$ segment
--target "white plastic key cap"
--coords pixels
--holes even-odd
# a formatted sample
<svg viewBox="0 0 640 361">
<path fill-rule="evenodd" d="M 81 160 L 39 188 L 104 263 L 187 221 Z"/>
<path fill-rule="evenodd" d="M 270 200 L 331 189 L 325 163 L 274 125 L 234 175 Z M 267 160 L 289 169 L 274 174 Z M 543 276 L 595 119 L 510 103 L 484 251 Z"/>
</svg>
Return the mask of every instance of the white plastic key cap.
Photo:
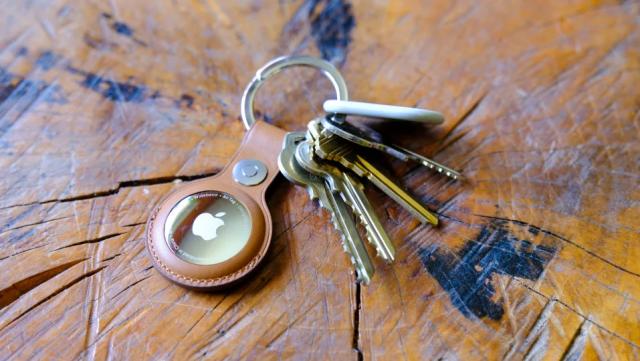
<svg viewBox="0 0 640 361">
<path fill-rule="evenodd" d="M 397 106 L 381 104 L 361 102 L 341 100 L 328 100 L 323 103 L 323 108 L 326 112 L 339 114 L 350 115 L 365 116 L 379 118 L 418 122 L 430 124 L 441 124 L 444 120 L 443 115 L 438 112 L 426 109 Z"/>
</svg>

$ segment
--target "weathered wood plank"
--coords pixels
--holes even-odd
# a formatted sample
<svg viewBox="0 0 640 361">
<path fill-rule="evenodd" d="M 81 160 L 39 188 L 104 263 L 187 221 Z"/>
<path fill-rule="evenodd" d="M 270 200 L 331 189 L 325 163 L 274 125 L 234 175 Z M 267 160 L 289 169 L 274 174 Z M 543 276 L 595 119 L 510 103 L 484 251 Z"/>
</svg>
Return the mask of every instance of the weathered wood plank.
<svg viewBox="0 0 640 361">
<path fill-rule="evenodd" d="M 58 0 L 4 3 L 0 18 L 0 161 L 4 171 L 0 192 L 0 359 L 69 358 L 360 359 L 640 359 L 640 248 L 639 244 L 640 106 L 639 3 L 633 2 L 583 1 L 561 2 L 397 2 L 332 0 L 256 3 L 111 1 L 102 3 Z M 275 224 L 274 244 L 264 266 L 249 282 L 226 292 L 204 294 L 184 290 L 164 280 L 151 266 L 143 246 L 144 223 L 151 207 L 177 183 L 216 174 L 238 146 L 245 129 L 238 120 L 240 94 L 255 70 L 272 57 L 292 53 L 319 55 L 337 64 L 346 77 L 353 99 L 429 107 L 442 111 L 448 120 L 434 129 L 378 124 L 394 140 L 463 171 L 469 181 L 455 184 L 413 165 L 390 161 L 391 171 L 442 217 L 441 228 L 424 227 L 374 189 L 367 190 L 400 252 L 394 265 L 377 264 L 372 286 L 357 286 L 326 215 L 300 190 L 279 179 L 269 197 Z M 288 129 L 301 129 L 332 93 L 327 81 L 307 70 L 294 70 L 268 84 L 258 98 L 262 118 Z"/>
</svg>

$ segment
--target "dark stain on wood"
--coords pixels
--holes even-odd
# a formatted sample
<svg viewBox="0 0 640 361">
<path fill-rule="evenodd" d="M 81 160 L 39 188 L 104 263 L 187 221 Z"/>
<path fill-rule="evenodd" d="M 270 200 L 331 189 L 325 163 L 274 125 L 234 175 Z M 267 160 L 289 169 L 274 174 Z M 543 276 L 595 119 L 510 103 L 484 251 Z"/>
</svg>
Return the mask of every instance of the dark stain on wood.
<svg viewBox="0 0 640 361">
<path fill-rule="evenodd" d="M 126 36 L 133 36 L 134 32 L 134 31 L 130 26 L 123 22 L 118 21 L 114 21 L 111 26 L 114 31 L 119 34 Z"/>
<path fill-rule="evenodd" d="M 352 13 L 351 4 L 342 0 L 324 0 L 326 1 L 313 0 L 310 7 L 309 20 L 311 24 L 311 34 L 324 59 L 341 63 L 346 60 L 347 49 L 351 41 L 351 33 L 356 24 L 355 19 Z M 324 5 L 320 11 L 315 10 L 321 2 Z"/>
<path fill-rule="evenodd" d="M 138 103 L 145 100 L 149 92 L 146 86 L 133 83 L 131 78 L 125 82 L 117 81 L 108 77 L 104 77 L 92 72 L 88 72 L 68 65 L 67 70 L 74 74 L 83 76 L 83 79 L 80 83 L 82 86 L 98 93 L 106 99 L 116 102 L 134 102 Z"/>
<path fill-rule="evenodd" d="M 72 74 L 81 76 L 80 85 L 85 88 L 96 92 L 106 99 L 115 102 L 125 102 L 140 103 L 148 99 L 153 101 L 161 99 L 167 100 L 179 107 L 184 106 L 191 108 L 195 101 L 194 97 L 184 92 L 178 99 L 165 96 L 158 90 L 150 89 L 145 85 L 136 83 L 131 76 L 125 81 L 119 81 L 109 77 L 99 75 L 93 72 L 83 70 L 67 64 L 66 70 Z"/>
<path fill-rule="evenodd" d="M 111 14 L 107 13 L 102 13 L 101 17 L 107 21 L 112 30 L 118 34 L 131 39 L 138 44 L 144 46 L 148 46 L 145 42 L 135 36 L 135 31 L 132 26 L 128 25 L 125 21 L 117 20 Z"/>
<path fill-rule="evenodd" d="M 35 63 L 36 66 L 44 70 L 49 70 L 55 66 L 59 59 L 59 56 L 57 55 L 53 52 L 49 50 L 48 50 L 41 53 L 36 60 Z"/>
<path fill-rule="evenodd" d="M 101 37 L 93 36 L 88 33 L 84 33 L 83 40 L 86 45 L 92 49 L 108 51 L 112 50 L 118 47 L 117 43 L 110 41 L 108 41 Z"/>
<path fill-rule="evenodd" d="M 11 72 L 4 67 L 0 67 L 0 105 L 5 102 L 9 102 L 12 99 L 18 99 L 29 98 L 34 100 L 38 99 L 50 103 L 65 104 L 67 100 L 60 86 L 40 80 L 29 79 Z"/>
<path fill-rule="evenodd" d="M 155 100 L 164 99 L 180 107 L 191 108 L 195 102 L 195 97 L 187 93 L 181 94 L 179 98 L 175 98 L 163 96 L 159 90 L 149 89 L 145 84 L 137 84 L 131 76 L 125 81 L 120 81 L 75 67 L 65 60 L 63 56 L 50 50 L 45 50 L 40 53 L 33 63 L 36 68 L 46 71 L 52 70 L 57 64 L 66 64 L 61 67 L 70 74 L 82 76 L 79 83 L 82 87 L 96 92 L 106 99 L 115 102 L 127 102 L 140 103 L 148 99 Z M 0 104 L 11 99 L 19 99 L 27 97 L 44 101 L 49 103 L 66 104 L 67 100 L 61 86 L 38 79 L 30 79 L 10 71 L 4 67 L 0 66 Z M 19 50 L 20 56 L 26 56 L 30 53 L 27 48 Z"/>
<path fill-rule="evenodd" d="M 101 13 L 101 17 L 109 22 L 111 27 L 115 32 L 124 36 L 131 37 L 133 36 L 134 32 L 133 28 L 124 22 L 115 20 L 113 16 L 114 15 L 105 12 Z"/>
<path fill-rule="evenodd" d="M 146 88 L 144 86 L 133 84 L 129 82 L 118 82 L 109 78 L 104 78 L 93 73 L 87 73 L 83 82 L 82 85 L 87 88 L 99 92 L 103 97 L 116 102 L 141 102 L 145 97 Z"/>
<path fill-rule="evenodd" d="M 18 57 L 20 57 L 28 55 L 28 49 L 26 47 L 22 46 L 16 50 L 15 55 Z"/>
<path fill-rule="evenodd" d="M 193 106 L 194 102 L 194 98 L 192 95 L 186 94 L 182 94 L 179 100 L 176 101 L 176 105 L 179 106 L 185 105 L 187 108 L 191 108 Z M 154 96 L 159 96 L 159 94 L 154 94 Z"/>
<path fill-rule="evenodd" d="M 534 245 L 530 240 L 517 238 L 510 230 L 521 225 L 499 220 L 494 220 L 483 227 L 475 239 L 467 241 L 464 247 L 457 252 L 434 245 L 420 250 L 419 255 L 424 266 L 427 270 L 449 294 L 452 303 L 467 317 L 488 317 L 493 320 L 500 320 L 504 313 L 502 302 L 495 297 L 496 290 L 491 282 L 494 274 L 512 276 L 532 280 L 536 280 L 540 278 L 546 266 L 556 253 L 557 247 L 546 245 Z"/>
</svg>

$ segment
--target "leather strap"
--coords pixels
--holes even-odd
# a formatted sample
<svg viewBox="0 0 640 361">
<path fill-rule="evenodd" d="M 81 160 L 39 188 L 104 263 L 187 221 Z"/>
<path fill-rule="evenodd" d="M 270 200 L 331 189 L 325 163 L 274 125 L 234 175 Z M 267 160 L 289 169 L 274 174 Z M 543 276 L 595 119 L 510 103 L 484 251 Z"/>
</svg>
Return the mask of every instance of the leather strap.
<svg viewBox="0 0 640 361">
<path fill-rule="evenodd" d="M 155 267 L 166 277 L 183 286 L 199 289 L 214 289 L 229 285 L 242 278 L 258 266 L 268 251 L 272 235 L 272 221 L 265 197 L 266 191 L 279 172 L 278 159 L 286 132 L 265 122 L 256 122 L 248 132 L 236 153 L 222 171 L 215 176 L 187 183 L 167 196 L 150 215 L 147 227 L 147 246 Z M 176 204 L 186 197 L 202 192 L 226 192 L 245 205 L 252 219 L 250 236 L 245 247 L 230 259 L 220 263 L 209 265 L 192 264 L 178 257 L 169 246 L 165 237 L 164 228 L 168 215 Z M 233 168 L 237 162 L 244 159 L 260 160 L 267 167 L 267 175 L 264 181 L 254 186 L 245 186 L 238 183 L 233 179 Z"/>
</svg>

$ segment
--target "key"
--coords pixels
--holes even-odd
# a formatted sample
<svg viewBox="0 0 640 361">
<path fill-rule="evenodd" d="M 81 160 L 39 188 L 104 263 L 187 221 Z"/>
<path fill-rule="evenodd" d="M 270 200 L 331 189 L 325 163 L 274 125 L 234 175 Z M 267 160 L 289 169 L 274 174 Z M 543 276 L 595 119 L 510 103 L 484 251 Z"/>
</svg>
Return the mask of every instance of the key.
<svg viewBox="0 0 640 361">
<path fill-rule="evenodd" d="M 365 156 L 358 154 L 355 147 L 350 143 L 336 136 L 324 135 L 317 140 L 314 149 L 316 155 L 323 159 L 334 161 L 351 170 L 359 176 L 367 179 L 386 194 L 388 196 L 393 199 L 424 223 L 430 223 L 434 226 L 438 224 L 438 217 L 416 200 L 377 168 L 368 161 Z"/>
<path fill-rule="evenodd" d="M 279 156 L 278 163 L 281 173 L 289 180 L 295 184 L 307 187 L 311 199 L 318 199 L 322 207 L 329 211 L 334 227 L 340 234 L 344 250 L 349 256 L 356 269 L 358 281 L 365 284 L 369 283 L 374 273 L 373 266 L 362 241 L 357 231 L 357 227 L 346 205 L 340 196 L 336 196 L 325 182 L 323 178 L 315 176 L 302 168 L 295 159 L 295 151 L 298 144 L 305 140 L 305 132 L 294 132 L 286 134 L 283 144 L 283 148 Z"/>
<path fill-rule="evenodd" d="M 382 135 L 371 128 L 357 127 L 345 121 L 339 123 L 327 118 L 321 118 L 322 127 L 328 131 L 342 138 L 364 147 L 380 150 L 403 161 L 410 160 L 421 164 L 431 169 L 433 169 L 453 179 L 462 179 L 462 175 L 457 171 L 407 149 L 396 145 L 389 145 L 384 143 Z"/>
<path fill-rule="evenodd" d="M 320 125 L 320 121 L 322 117 L 311 120 L 307 125 L 307 128 L 306 139 L 311 143 L 315 145 L 316 141 L 323 137 L 322 133 L 323 129 L 321 123 Z"/>
<path fill-rule="evenodd" d="M 328 113 L 335 113 L 341 115 L 355 115 L 364 116 L 387 119 L 410 121 L 432 124 L 439 124 L 443 122 L 444 118 L 442 114 L 438 112 L 426 109 L 396 106 L 382 104 L 370 103 L 342 100 L 326 100 L 323 105 L 324 110 Z"/>
<path fill-rule="evenodd" d="M 330 203 L 323 187 L 319 187 L 318 183 L 323 180 L 320 177 L 314 176 L 299 166 L 294 156 L 297 144 L 305 140 L 304 132 L 291 132 L 286 134 L 283 143 L 283 147 L 278 158 L 278 165 L 281 172 L 289 181 L 297 185 L 306 187 L 310 198 L 313 200 L 317 199 L 322 207 L 330 211 L 329 207 Z"/>
<path fill-rule="evenodd" d="M 400 187 L 392 181 L 376 168 L 369 162 L 365 160 L 365 164 L 361 166 L 353 165 L 355 168 L 354 173 L 361 177 L 367 178 L 386 194 L 400 204 L 411 213 L 424 223 L 438 224 L 437 217 L 423 206 Z M 308 127 L 307 138 L 315 144 L 314 149 L 315 153 L 322 158 L 323 149 L 318 147 L 321 142 L 325 142 L 327 139 L 332 137 L 340 143 L 340 138 L 336 138 L 333 134 L 323 129 L 321 122 L 322 118 L 318 118 L 308 122 Z M 347 159 L 332 159 L 348 168 L 350 163 Z M 342 142 L 342 145 L 347 146 L 346 142 Z"/>
<path fill-rule="evenodd" d="M 458 172 L 450 168 L 409 150 L 396 145 L 389 145 L 384 143 L 382 135 L 371 128 L 357 127 L 345 121 L 339 123 L 325 117 L 320 120 L 322 127 L 326 130 L 344 139 L 364 147 L 380 150 L 394 157 L 403 161 L 410 160 L 416 162 L 445 175 L 453 179 L 461 179 L 462 175 Z"/>
<path fill-rule="evenodd" d="M 317 176 L 323 177 L 327 183 L 331 186 L 332 190 L 341 194 L 343 198 L 351 207 L 353 211 L 360 219 L 365 228 L 368 240 L 375 248 L 379 256 L 388 263 L 394 262 L 395 256 L 395 248 L 392 243 L 363 191 L 363 187 L 361 183 L 352 176 L 349 171 L 342 171 L 325 163 L 317 162 L 314 158 L 312 147 L 310 144 L 305 142 L 298 145 L 296 152 L 296 159 L 301 166 L 309 172 Z"/>
</svg>

